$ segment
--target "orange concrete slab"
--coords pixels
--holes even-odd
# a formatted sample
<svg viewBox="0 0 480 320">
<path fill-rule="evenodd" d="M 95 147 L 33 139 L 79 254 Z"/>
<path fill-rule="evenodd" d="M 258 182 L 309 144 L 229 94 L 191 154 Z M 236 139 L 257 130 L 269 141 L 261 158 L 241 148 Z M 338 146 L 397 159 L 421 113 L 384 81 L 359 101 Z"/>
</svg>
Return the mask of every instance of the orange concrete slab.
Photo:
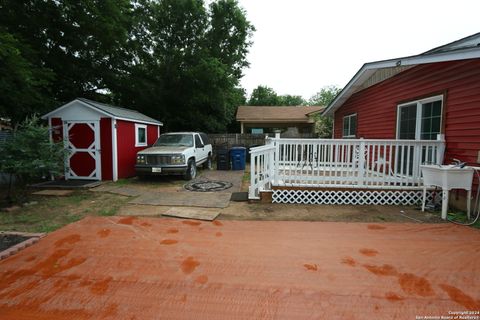
<svg viewBox="0 0 480 320">
<path fill-rule="evenodd" d="M 122 217 L 90 217 L 49 234 L 38 243 L 0 262 L 0 319 L 296 319 L 413 319 L 417 316 L 447 316 L 450 311 L 480 311 L 480 231 L 448 224 L 376 224 L 313 222 L 239 221 L 222 221 L 204 222 L 188 220 Z"/>
</svg>

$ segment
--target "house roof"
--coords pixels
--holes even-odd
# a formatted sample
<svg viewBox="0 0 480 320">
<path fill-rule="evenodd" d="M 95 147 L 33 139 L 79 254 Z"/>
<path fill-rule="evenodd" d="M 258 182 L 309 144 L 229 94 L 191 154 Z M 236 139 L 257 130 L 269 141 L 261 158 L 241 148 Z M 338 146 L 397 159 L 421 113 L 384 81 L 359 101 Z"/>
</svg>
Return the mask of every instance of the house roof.
<svg viewBox="0 0 480 320">
<path fill-rule="evenodd" d="M 157 120 L 143 114 L 135 110 L 125 108 L 102 103 L 91 100 L 84 98 L 78 98 L 58 108 L 41 117 L 43 118 L 47 118 L 51 115 L 64 108 L 70 105 L 75 101 L 79 101 L 84 104 L 97 110 L 109 116 L 122 120 L 126 120 L 130 121 L 147 123 L 152 124 L 156 124 L 161 126 L 164 124 Z"/>
<path fill-rule="evenodd" d="M 472 35 L 427 51 L 418 55 L 366 63 L 362 66 L 344 88 L 326 108 L 323 114 L 330 115 L 334 112 L 355 93 L 389 78 L 412 67 L 423 64 L 451 61 L 480 58 L 480 32 Z"/>
<path fill-rule="evenodd" d="M 317 112 L 325 108 L 321 106 L 239 106 L 237 111 L 236 120 L 244 122 L 309 122 L 309 114 L 313 112 Z"/>
</svg>

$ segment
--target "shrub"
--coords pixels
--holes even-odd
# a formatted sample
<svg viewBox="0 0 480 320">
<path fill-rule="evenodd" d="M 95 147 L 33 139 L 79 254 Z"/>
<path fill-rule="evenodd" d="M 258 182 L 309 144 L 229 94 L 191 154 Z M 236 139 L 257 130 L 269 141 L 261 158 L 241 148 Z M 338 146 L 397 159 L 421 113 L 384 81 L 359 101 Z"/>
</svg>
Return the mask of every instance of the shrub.
<svg viewBox="0 0 480 320">
<path fill-rule="evenodd" d="M 62 142 L 55 143 L 50 141 L 49 134 L 49 128 L 41 123 L 37 116 L 33 116 L 26 119 L 15 131 L 12 139 L 8 140 L 4 145 L 1 151 L 2 155 L 0 159 L 0 172 L 8 173 L 14 176 L 22 186 L 29 182 L 63 173 L 64 164 L 66 153 Z"/>
</svg>

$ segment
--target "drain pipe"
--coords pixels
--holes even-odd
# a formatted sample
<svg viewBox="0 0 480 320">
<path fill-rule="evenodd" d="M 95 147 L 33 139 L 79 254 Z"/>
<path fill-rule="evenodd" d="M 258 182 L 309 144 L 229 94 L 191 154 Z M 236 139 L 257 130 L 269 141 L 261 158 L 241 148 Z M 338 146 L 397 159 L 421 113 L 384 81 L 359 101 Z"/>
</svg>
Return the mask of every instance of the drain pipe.
<svg viewBox="0 0 480 320">
<path fill-rule="evenodd" d="M 469 167 L 473 169 L 474 169 L 475 173 L 476 173 L 477 181 L 478 182 L 476 195 L 474 204 L 473 215 L 477 214 L 471 222 L 463 223 L 452 220 L 447 217 L 447 221 L 458 225 L 469 226 L 475 224 L 478 220 L 480 216 L 480 202 L 479 204 L 480 196 L 480 177 L 479 170 L 480 172 L 480 167 Z M 471 199 L 467 199 L 467 201 L 471 201 Z"/>
</svg>

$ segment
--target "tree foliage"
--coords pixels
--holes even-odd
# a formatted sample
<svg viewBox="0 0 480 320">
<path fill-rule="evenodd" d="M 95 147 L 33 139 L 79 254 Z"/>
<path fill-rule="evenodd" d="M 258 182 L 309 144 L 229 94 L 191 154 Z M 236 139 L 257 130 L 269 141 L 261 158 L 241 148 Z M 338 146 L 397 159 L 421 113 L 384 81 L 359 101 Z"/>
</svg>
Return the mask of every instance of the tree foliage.
<svg viewBox="0 0 480 320">
<path fill-rule="evenodd" d="M 271 88 L 267 86 L 260 85 L 253 90 L 247 104 L 251 106 L 298 106 L 303 105 L 307 102 L 300 96 L 298 95 L 279 95 Z"/>
<path fill-rule="evenodd" d="M 278 104 L 278 96 L 276 92 L 271 88 L 267 86 L 259 85 L 258 87 L 253 90 L 247 103 L 248 105 L 253 106 L 277 106 Z"/>
<path fill-rule="evenodd" d="M 312 105 L 323 106 L 327 107 L 340 92 L 342 89 L 335 86 L 325 86 L 321 90 L 309 99 L 309 104 Z M 331 117 L 319 114 L 315 114 L 315 133 L 321 138 L 331 138 L 333 134 L 333 121 Z"/>
<path fill-rule="evenodd" d="M 239 83 L 243 68 L 248 66 L 246 55 L 251 44 L 250 39 L 254 29 L 236 0 L 217 0 L 206 6 L 203 0 L 32 0 L 28 1 L 2 0 L 0 4 L 0 91 L 0 114 L 12 118 L 16 121 L 35 111 L 41 113 L 80 96 L 121 105 L 136 109 L 164 122 L 167 130 L 195 130 L 224 131 L 234 117 L 235 108 L 245 98 Z M 11 87 L 19 87 L 18 93 L 5 97 L 4 93 L 11 92 Z"/>
<path fill-rule="evenodd" d="M 323 106 L 327 107 L 340 92 L 342 89 L 332 85 L 330 86 L 326 86 L 324 87 L 318 92 L 309 99 L 308 102 L 309 105 L 319 106 Z"/>
<path fill-rule="evenodd" d="M 62 142 L 56 143 L 50 141 L 49 136 L 49 128 L 41 124 L 37 117 L 33 116 L 25 120 L 14 133 L 13 138 L 6 141 L 1 150 L 3 156 L 0 159 L 0 172 L 9 173 L 16 177 L 22 183 L 33 181 L 42 177 L 50 177 L 51 174 L 55 175 L 63 172 L 64 159 L 66 152 Z"/>
</svg>

